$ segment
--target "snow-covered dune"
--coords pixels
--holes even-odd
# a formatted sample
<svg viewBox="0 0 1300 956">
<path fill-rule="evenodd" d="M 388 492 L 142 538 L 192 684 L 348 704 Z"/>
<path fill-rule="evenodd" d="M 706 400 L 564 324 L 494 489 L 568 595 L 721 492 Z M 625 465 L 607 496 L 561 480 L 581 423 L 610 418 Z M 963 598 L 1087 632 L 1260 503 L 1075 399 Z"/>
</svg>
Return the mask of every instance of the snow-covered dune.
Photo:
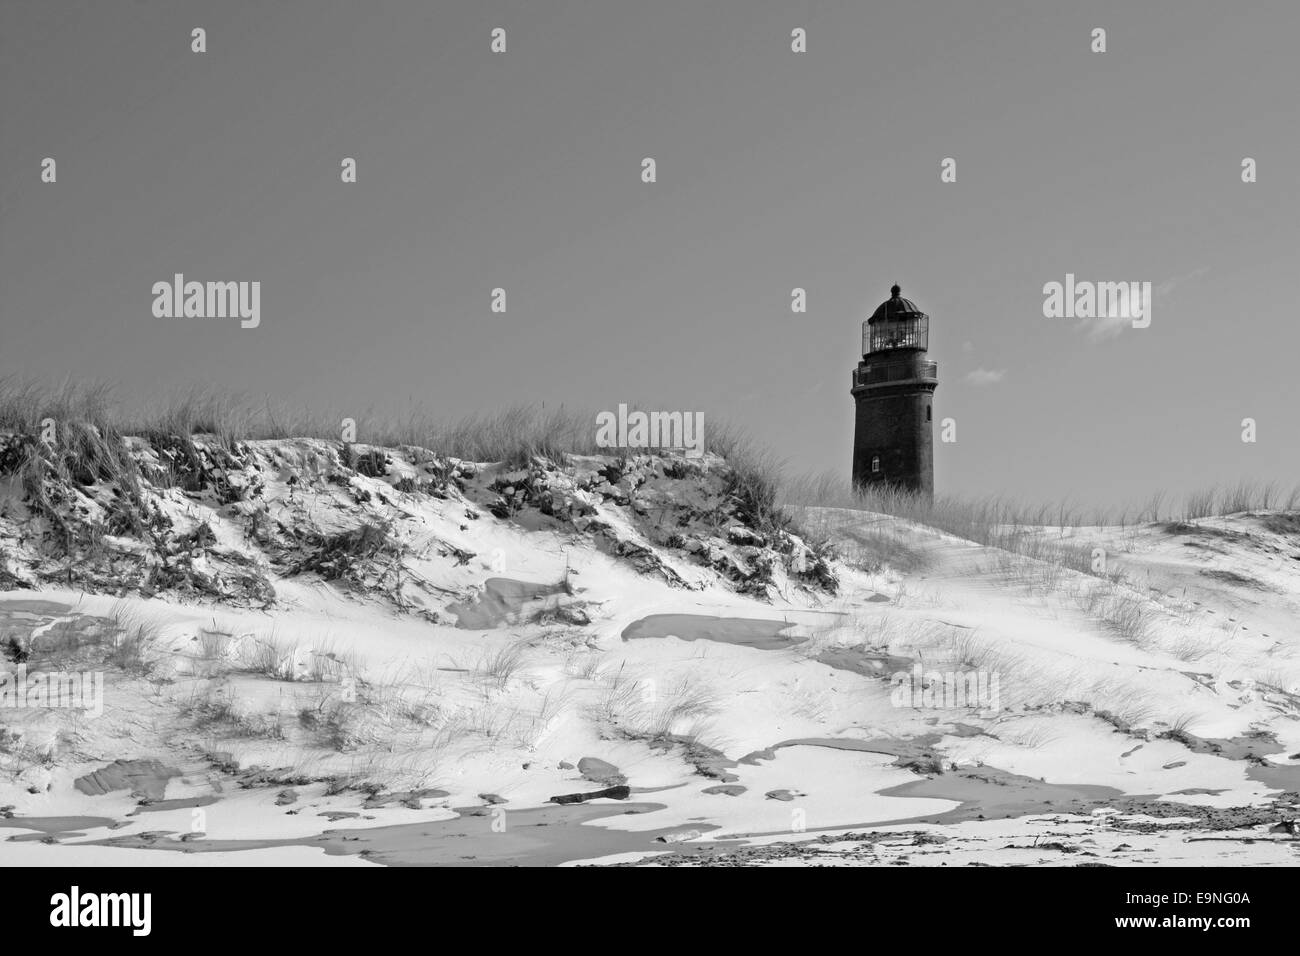
<svg viewBox="0 0 1300 956">
<path fill-rule="evenodd" d="M 1095 574 L 983 545 L 871 512 L 820 509 L 809 535 L 756 506 L 723 459 L 579 457 L 508 465 L 442 459 L 425 450 L 314 441 L 132 440 L 129 468 L 68 473 L 26 438 L 0 436 L 0 637 L 8 675 L 0 720 L 0 860 L 23 864 L 330 863 L 698 863 L 1295 864 L 1300 742 L 1300 519 L 1275 512 L 1134 527 L 1031 530 L 1099 555 Z"/>
</svg>

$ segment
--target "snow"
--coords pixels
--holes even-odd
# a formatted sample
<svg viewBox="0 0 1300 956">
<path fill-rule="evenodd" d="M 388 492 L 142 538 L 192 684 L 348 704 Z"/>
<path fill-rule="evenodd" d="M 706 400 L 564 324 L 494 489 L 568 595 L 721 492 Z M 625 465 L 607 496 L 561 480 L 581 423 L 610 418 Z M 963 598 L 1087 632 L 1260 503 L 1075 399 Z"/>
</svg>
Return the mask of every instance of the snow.
<svg viewBox="0 0 1300 956">
<path fill-rule="evenodd" d="M 404 607 L 379 587 L 350 587 L 309 574 L 289 575 L 246 542 L 247 503 L 217 507 L 169 489 L 156 497 L 179 531 L 209 524 L 216 541 L 195 567 L 204 574 L 226 566 L 228 552 L 248 552 L 276 590 L 271 607 L 243 607 L 217 600 L 99 594 L 53 586 L 0 593 L 0 620 L 10 629 L 29 619 L 16 611 L 35 599 L 60 606 L 27 630 L 38 643 L 63 621 L 89 616 L 149 623 L 158 667 L 151 677 L 109 672 L 104 717 L 0 710 L 2 725 L 48 752 L 42 787 L 15 754 L 4 754 L 0 802 L 21 817 L 104 817 L 126 823 L 60 835 L 58 843 L 0 841 L 0 862 L 25 865 L 374 865 L 301 844 L 258 848 L 258 841 L 309 841 L 328 830 L 357 830 L 449 820 L 490 792 L 502 796 L 505 817 L 563 794 L 599 789 L 567 765 L 593 755 L 618 767 L 647 812 L 606 816 L 579 825 L 633 834 L 691 825 L 702 831 L 694 840 L 611 854 L 600 862 L 665 861 L 720 840 L 757 848 L 816 840 L 817 859 L 846 863 L 1078 863 L 1069 853 L 1005 847 L 1052 835 L 1116 863 L 1273 864 L 1296 860 L 1285 840 L 1185 842 L 1197 825 L 1148 833 L 1114 828 L 1109 815 L 1045 815 L 1032 805 L 1010 819 L 910 823 L 956 810 L 962 800 L 884 794 L 922 776 L 906 760 L 932 754 L 944 771 L 936 780 L 987 767 L 1049 785 L 1093 785 L 1151 804 L 1268 809 L 1282 791 L 1252 777 L 1238 739 L 1256 735 L 1271 765 L 1296 769 L 1300 742 L 1300 541 L 1247 514 L 1194 522 L 1182 533 L 1160 526 L 1039 530 L 1057 539 L 1105 549 L 1123 584 L 1033 564 L 1014 574 L 993 550 L 932 532 L 901 528 L 930 561 L 920 570 L 865 574 L 840 564 L 838 595 L 799 584 L 782 571 L 765 593 L 746 594 L 715 569 L 651 541 L 631 509 L 590 494 L 575 505 L 607 520 L 612 541 L 636 541 L 656 554 L 665 573 L 649 573 L 564 520 L 539 521 L 535 529 L 487 513 L 472 488 L 439 496 L 394 491 L 397 481 L 428 474 L 400 454 L 384 478 L 352 475 L 344 486 L 306 478 L 326 443 L 293 443 L 271 451 L 284 467 L 262 473 L 270 516 L 338 532 L 367 519 L 393 520 L 404 549 Z M 972 654 L 1001 677 L 1002 706 L 994 713 L 894 706 L 888 680 L 835 669 L 815 659 L 821 649 L 863 644 L 941 672 L 969 670 Z M 178 769 L 166 799 L 209 795 L 200 840 L 247 841 L 249 848 L 201 853 L 91 845 L 148 831 L 194 832 L 195 807 L 140 812 L 130 793 L 86 796 L 72 781 L 117 758 L 153 758 Z M 773 650 L 670 637 L 623 641 L 625 627 L 655 613 L 789 621 L 803 643 Z M 590 624 L 547 620 L 531 604 L 497 628 L 460 628 L 449 605 L 474 598 L 489 577 L 552 585 L 567 578 L 571 591 L 549 606 L 582 609 Z M 1141 634 L 1123 635 L 1084 601 L 1089 588 L 1141 605 L 1147 620 Z M 277 724 L 280 734 L 237 733 L 219 721 L 197 727 L 197 702 L 233 701 L 234 712 Z M 347 743 L 325 746 L 304 723 L 311 711 L 347 714 Z M 740 764 L 739 758 L 784 741 L 894 741 L 894 753 L 797 744 Z M 364 789 L 437 788 L 443 795 L 363 810 Z M 828 832 L 873 830 L 906 835 L 906 848 L 820 841 Z M 840 536 L 892 520 L 862 513 L 827 512 Z M 250 664 L 263 646 L 276 648 L 275 675 Z M 106 542 L 123 554 L 142 552 L 141 541 L 119 535 Z M 702 792 L 726 779 L 746 788 L 739 796 Z M 944 836 L 944 843 L 908 843 L 917 830 Z M 0 541 L 18 538 L 18 523 L 0 521 Z M 254 767 L 270 772 L 258 785 L 238 783 Z M 222 635 L 215 659 L 202 653 L 214 631 Z M 297 801 L 278 804 L 277 793 L 292 788 Z M 354 782 L 327 794 L 330 777 Z M 331 810 L 360 814 L 330 821 Z"/>
</svg>

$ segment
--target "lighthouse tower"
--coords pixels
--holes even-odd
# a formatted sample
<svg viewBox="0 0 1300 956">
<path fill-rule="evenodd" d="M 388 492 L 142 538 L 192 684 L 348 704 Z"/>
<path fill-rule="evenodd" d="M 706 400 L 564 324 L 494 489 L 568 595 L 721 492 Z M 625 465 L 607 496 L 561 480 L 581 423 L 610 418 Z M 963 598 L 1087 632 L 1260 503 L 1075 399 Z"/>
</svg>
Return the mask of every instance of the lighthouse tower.
<svg viewBox="0 0 1300 956">
<path fill-rule="evenodd" d="M 862 326 L 862 358 L 853 372 L 851 393 L 856 403 L 856 415 L 852 475 L 854 487 L 865 488 L 885 483 L 931 497 L 933 492 L 932 398 L 937 385 L 937 363 L 927 360 L 929 317 L 911 301 L 902 297 L 899 285 L 892 286 L 890 296 Z"/>
</svg>

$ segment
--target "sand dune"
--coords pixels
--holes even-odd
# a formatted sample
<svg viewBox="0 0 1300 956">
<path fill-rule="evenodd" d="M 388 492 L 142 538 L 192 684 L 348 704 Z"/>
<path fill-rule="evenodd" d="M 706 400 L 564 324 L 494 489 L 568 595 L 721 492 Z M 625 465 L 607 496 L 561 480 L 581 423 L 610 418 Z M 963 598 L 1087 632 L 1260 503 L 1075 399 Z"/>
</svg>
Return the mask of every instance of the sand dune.
<svg viewBox="0 0 1300 956">
<path fill-rule="evenodd" d="M 1300 527 L 1293 516 L 1272 512 L 1115 528 L 1028 529 L 1034 535 L 1105 552 L 1107 571 L 1092 575 L 867 511 L 813 510 L 825 542 L 761 522 L 735 494 L 722 459 L 576 457 L 564 468 L 540 460 L 521 468 L 439 459 L 422 449 L 346 446 L 317 440 L 173 444 L 137 440 L 138 481 L 0 475 L 0 629 L 10 677 L 0 715 L 0 861 L 27 864 L 343 863 L 405 865 L 636 863 L 913 865 L 1294 864 L 1300 768 Z M 42 675 L 101 675 L 101 714 L 91 714 L 92 682 L 65 695 Z M 864 561 L 882 535 L 906 545 Z"/>
</svg>

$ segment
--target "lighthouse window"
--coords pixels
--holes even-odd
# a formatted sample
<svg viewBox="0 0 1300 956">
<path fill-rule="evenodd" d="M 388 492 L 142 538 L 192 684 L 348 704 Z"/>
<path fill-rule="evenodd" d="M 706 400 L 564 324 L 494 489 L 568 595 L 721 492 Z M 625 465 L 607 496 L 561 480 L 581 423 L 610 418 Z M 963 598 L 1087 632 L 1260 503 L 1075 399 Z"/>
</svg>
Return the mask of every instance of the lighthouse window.
<svg viewBox="0 0 1300 956">
<path fill-rule="evenodd" d="M 932 421 L 932 417 L 931 406 L 927 405 L 926 410 L 926 421 L 928 422 Z"/>
<path fill-rule="evenodd" d="M 880 470 L 880 460 L 878 456 L 874 456 L 871 461 L 871 471 L 874 473 L 878 473 Z"/>
</svg>

